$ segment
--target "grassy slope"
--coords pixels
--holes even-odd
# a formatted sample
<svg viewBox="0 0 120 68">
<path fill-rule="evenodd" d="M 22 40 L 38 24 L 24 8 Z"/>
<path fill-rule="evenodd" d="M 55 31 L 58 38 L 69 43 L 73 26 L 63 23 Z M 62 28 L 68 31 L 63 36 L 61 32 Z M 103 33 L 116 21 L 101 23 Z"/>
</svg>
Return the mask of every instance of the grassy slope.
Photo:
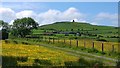
<svg viewBox="0 0 120 68">
<path fill-rule="evenodd" d="M 86 23 L 76 22 L 72 23 L 74 22 L 57 22 L 53 24 L 51 24 L 40 26 L 38 30 L 33 30 L 33 33 L 41 33 L 44 31 L 40 29 L 45 29 L 43 30 L 51 29 L 58 30 L 67 31 L 65 30 L 70 31 L 71 31 L 72 28 L 74 31 L 78 31 L 79 28 L 80 32 L 87 32 L 86 31 L 87 29 L 89 33 L 96 34 L 100 34 L 105 36 L 109 36 L 118 35 L 117 31 L 118 33 L 118 29 L 114 29 L 116 28 L 112 26 L 103 26 L 93 25 Z M 93 29 L 97 29 L 98 30 L 93 30 Z M 83 31 L 82 30 L 83 28 Z"/>
</svg>

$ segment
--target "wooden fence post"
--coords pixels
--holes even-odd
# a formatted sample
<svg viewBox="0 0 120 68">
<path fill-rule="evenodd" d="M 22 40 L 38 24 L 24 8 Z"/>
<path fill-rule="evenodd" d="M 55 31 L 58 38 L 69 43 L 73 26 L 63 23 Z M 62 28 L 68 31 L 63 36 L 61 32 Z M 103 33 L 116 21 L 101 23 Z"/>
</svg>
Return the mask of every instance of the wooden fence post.
<svg viewBox="0 0 120 68">
<path fill-rule="evenodd" d="M 54 36 L 53 38 L 53 45 L 54 43 Z"/>
<path fill-rule="evenodd" d="M 94 42 L 92 42 L 92 47 L 94 50 Z"/>
<path fill-rule="evenodd" d="M 46 41 L 46 36 L 45 38 L 45 43 Z"/>
<path fill-rule="evenodd" d="M 77 46 L 78 48 L 78 38 L 76 41 Z"/>
<path fill-rule="evenodd" d="M 114 52 L 114 45 L 112 45 L 112 52 Z"/>
<path fill-rule="evenodd" d="M 64 42 L 65 44 L 65 40 L 64 38 Z"/>
<path fill-rule="evenodd" d="M 59 37 L 58 39 L 58 44 L 59 42 Z"/>
<path fill-rule="evenodd" d="M 49 44 L 50 42 L 50 36 L 49 38 Z"/>
<path fill-rule="evenodd" d="M 70 40 L 70 48 L 71 46 L 71 38 Z"/>
<path fill-rule="evenodd" d="M 102 52 L 104 52 L 104 45 L 102 41 Z"/>
<path fill-rule="evenodd" d="M 86 48 L 86 44 L 84 40 L 84 48 Z"/>
</svg>

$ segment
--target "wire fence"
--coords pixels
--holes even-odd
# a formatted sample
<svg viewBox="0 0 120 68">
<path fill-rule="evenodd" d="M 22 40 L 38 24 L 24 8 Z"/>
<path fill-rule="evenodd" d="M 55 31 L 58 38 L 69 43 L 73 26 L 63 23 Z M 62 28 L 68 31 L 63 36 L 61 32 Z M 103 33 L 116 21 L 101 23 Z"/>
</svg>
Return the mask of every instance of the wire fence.
<svg viewBox="0 0 120 68">
<path fill-rule="evenodd" d="M 103 52 L 119 52 L 120 47 L 119 49 L 120 46 L 119 43 L 111 42 L 105 42 L 90 40 L 86 40 L 72 39 L 66 39 L 68 38 L 64 39 L 60 38 L 56 38 L 52 37 L 54 38 L 48 37 L 41 37 L 43 38 L 39 38 L 39 40 L 50 43 L 54 44 L 59 43 L 61 43 L 67 45 L 71 47 L 78 47 L 91 48 L 96 49 Z"/>
</svg>

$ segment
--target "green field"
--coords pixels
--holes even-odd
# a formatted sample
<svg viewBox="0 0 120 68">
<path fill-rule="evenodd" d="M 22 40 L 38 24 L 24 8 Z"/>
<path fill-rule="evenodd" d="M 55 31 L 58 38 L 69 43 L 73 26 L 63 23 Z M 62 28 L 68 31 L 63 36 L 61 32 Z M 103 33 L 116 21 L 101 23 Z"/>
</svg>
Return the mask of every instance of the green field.
<svg viewBox="0 0 120 68">
<path fill-rule="evenodd" d="M 96 39 L 94 40 L 98 39 L 99 36 L 99 39 L 104 39 L 110 42 L 118 42 L 118 37 L 119 39 L 118 32 L 118 28 L 117 27 L 109 26 L 104 26 L 92 25 L 87 23 L 77 22 L 57 22 L 52 24 L 46 25 L 41 26 L 36 30 L 37 29 L 33 30 L 33 34 L 35 35 L 38 34 L 43 34 L 47 32 L 49 33 L 50 32 L 56 32 L 54 31 L 59 32 L 76 32 L 74 33 L 78 32 L 82 35 L 81 36 L 77 36 L 78 39 L 79 38 L 85 38 Z M 71 37 L 75 38 L 76 36 L 73 35 L 75 34 L 70 34 L 67 36 L 64 35 L 66 34 L 54 34 L 52 36 L 59 37 L 63 37 L 67 38 L 65 37 L 70 38 Z"/>
</svg>

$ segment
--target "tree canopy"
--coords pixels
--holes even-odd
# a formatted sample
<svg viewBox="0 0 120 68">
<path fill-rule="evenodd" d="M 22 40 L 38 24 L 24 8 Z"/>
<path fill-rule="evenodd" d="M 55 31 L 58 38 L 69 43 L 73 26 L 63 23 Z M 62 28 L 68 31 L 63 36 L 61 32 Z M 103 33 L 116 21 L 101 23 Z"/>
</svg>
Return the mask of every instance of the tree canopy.
<svg viewBox="0 0 120 68">
<path fill-rule="evenodd" d="M 7 23 L 2 20 L 0 20 L 0 28 L 4 29 L 8 29 L 9 27 L 8 23 Z"/>
<path fill-rule="evenodd" d="M 14 20 L 12 30 L 13 28 L 12 33 L 13 35 L 19 37 L 25 37 L 25 36 L 30 34 L 32 29 L 37 29 L 38 25 L 38 23 L 34 21 L 35 20 L 29 17 L 25 18 L 27 17 L 19 19 Z"/>
<path fill-rule="evenodd" d="M 8 23 L 7 23 L 2 20 L 0 20 L 0 29 L 1 27 L 0 32 L 0 39 L 4 39 L 2 40 L 8 39 L 8 35 L 9 27 Z"/>
</svg>

